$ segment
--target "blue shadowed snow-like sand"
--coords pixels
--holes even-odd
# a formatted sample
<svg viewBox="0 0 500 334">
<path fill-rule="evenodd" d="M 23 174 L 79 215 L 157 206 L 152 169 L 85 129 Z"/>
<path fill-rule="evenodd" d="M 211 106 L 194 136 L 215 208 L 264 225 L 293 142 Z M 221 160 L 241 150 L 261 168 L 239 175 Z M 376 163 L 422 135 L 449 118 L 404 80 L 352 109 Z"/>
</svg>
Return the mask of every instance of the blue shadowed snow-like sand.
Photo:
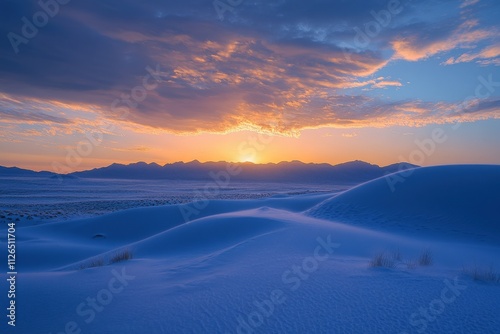
<svg viewBox="0 0 500 334">
<path fill-rule="evenodd" d="M 17 325 L 13 333 L 72 333 L 68 329 L 83 333 L 499 333 L 500 285 L 489 282 L 477 282 L 463 272 L 463 267 L 491 266 L 499 271 L 499 242 L 500 166 L 444 166 L 417 169 L 410 175 L 404 174 L 404 182 L 396 183 L 394 193 L 385 178 L 374 180 L 339 194 L 308 194 L 260 199 L 234 200 L 212 200 L 191 220 L 186 222 L 182 213 L 194 203 L 125 210 L 97 217 L 29 226 L 18 225 L 17 234 L 18 267 Z M 374 255 L 386 250 L 394 264 L 391 268 L 369 267 Z M 432 253 L 432 266 L 418 266 L 418 257 L 426 248 Z M 112 258 L 124 249 L 134 256 L 131 260 L 113 263 Z M 7 249 L 3 239 L 0 248 Z"/>
</svg>

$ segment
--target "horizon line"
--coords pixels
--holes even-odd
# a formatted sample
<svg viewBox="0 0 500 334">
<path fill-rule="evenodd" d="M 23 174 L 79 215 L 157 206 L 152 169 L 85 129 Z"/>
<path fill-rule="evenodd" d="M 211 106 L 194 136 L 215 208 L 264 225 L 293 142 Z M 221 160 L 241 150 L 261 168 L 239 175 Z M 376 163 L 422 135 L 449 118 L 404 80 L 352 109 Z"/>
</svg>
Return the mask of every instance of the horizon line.
<svg viewBox="0 0 500 334">
<path fill-rule="evenodd" d="M 396 162 L 385 165 L 381 165 L 357 159 L 334 164 L 327 162 L 306 162 L 298 160 L 285 160 L 277 162 L 268 162 L 264 163 L 248 161 L 230 161 L 222 160 L 216 161 L 212 160 L 202 161 L 195 159 L 190 161 L 178 161 L 161 164 L 154 161 L 150 162 L 143 161 L 139 161 L 127 163 L 121 163 L 115 162 L 108 164 L 94 167 L 90 167 L 86 169 L 76 170 L 66 173 L 60 173 L 47 169 L 33 169 L 25 167 L 21 167 L 20 165 L 4 165 L 0 163 L 0 167 L 9 168 L 15 168 L 37 172 L 47 172 L 62 175 L 88 171 L 96 169 L 106 168 L 115 165 L 129 166 L 138 164 L 155 165 L 162 167 L 177 164 L 187 164 L 196 163 L 203 164 L 216 163 L 239 164 L 243 164 L 259 166 L 268 165 L 277 165 L 287 163 L 300 163 L 306 165 L 328 165 L 332 167 L 350 163 L 358 162 L 382 168 L 399 164 L 407 164 L 419 167 L 424 167 L 408 162 Z"/>
</svg>

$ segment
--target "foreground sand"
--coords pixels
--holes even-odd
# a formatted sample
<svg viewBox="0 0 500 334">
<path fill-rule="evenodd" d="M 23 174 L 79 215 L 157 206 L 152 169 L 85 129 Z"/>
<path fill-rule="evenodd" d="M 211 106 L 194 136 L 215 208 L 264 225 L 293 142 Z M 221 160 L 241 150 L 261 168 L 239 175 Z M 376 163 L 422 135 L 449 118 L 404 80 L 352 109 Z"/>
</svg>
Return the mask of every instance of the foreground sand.
<svg viewBox="0 0 500 334">
<path fill-rule="evenodd" d="M 499 283 L 474 281 L 462 268 L 487 267 L 499 268 L 500 232 L 497 207 L 500 202 L 500 168 L 496 166 L 447 166 L 417 169 L 412 175 L 401 175 L 402 180 L 391 189 L 386 179 L 378 179 L 337 195 L 314 194 L 251 200 L 213 200 L 199 209 L 193 219 L 186 222 L 186 213 L 196 207 L 194 203 L 128 210 L 92 218 L 17 228 L 17 250 L 19 267 L 16 328 L 8 333 L 151 333 L 496 333 L 499 327 L 500 287 Z M 390 264 L 385 267 L 373 267 L 369 262 L 384 251 Z M 432 264 L 419 263 L 419 258 L 427 250 L 431 253 Z M 116 255 L 130 254 L 133 258 L 118 262 Z M 7 249 L 3 239 L 0 248 Z"/>
</svg>

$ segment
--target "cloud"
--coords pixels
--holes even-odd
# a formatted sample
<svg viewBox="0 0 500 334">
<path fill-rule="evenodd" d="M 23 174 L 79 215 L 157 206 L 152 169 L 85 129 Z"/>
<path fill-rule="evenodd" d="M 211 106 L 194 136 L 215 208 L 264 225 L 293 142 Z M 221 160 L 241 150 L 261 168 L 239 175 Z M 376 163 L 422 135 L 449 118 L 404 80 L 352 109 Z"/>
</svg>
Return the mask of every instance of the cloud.
<svg viewBox="0 0 500 334">
<path fill-rule="evenodd" d="M 353 138 L 358 136 L 358 134 L 353 132 L 349 132 L 351 133 L 344 133 L 343 132 L 342 137 L 349 138 Z"/>
<path fill-rule="evenodd" d="M 491 65 L 500 66 L 500 44 L 496 44 L 485 48 L 479 52 L 473 53 L 465 53 L 455 58 L 451 57 L 442 64 L 446 65 L 450 65 L 460 63 L 475 61 L 479 64 L 484 65 Z"/>
<path fill-rule="evenodd" d="M 351 47 L 355 34 L 354 28 L 375 20 L 371 12 L 385 10 L 387 4 L 378 0 L 333 1 L 319 0 L 244 1 L 220 21 L 211 1 L 110 0 L 105 2 L 89 0 L 82 2 L 69 2 L 27 45 L 21 44 L 19 54 L 14 53 L 7 37 L 0 41 L 0 111 L 4 122 L 39 124 L 52 127 L 51 133 L 58 131 L 88 131 L 104 122 L 119 122 L 122 126 L 141 132 L 164 131 L 179 134 L 207 132 L 218 133 L 249 129 L 294 135 L 302 129 L 320 127 L 385 126 L 399 124 L 424 124 L 453 121 L 442 104 L 418 101 L 389 101 L 378 98 L 346 94 L 346 90 L 385 88 L 384 92 L 403 86 L 399 81 L 381 77 L 377 73 L 396 59 L 416 61 L 463 48 L 469 48 L 462 58 L 453 58 L 453 62 L 468 60 L 494 64 L 497 58 L 484 56 L 492 52 L 474 52 L 477 41 L 486 41 L 497 33 L 473 18 L 475 6 L 461 7 L 448 1 L 423 1 L 409 5 L 364 47 Z M 0 30 L 21 33 L 22 16 L 30 17 L 41 8 L 36 0 L 0 4 Z M 161 83 L 138 100 L 131 100 L 131 95 L 140 93 L 148 73 L 147 67 L 160 68 Z M 450 10 L 449 18 L 433 17 L 427 10 L 433 6 Z M 489 109 L 471 113 L 466 120 L 496 116 L 495 112 Z M 449 110 L 454 105 L 445 104 Z"/>
<path fill-rule="evenodd" d="M 48 115 L 44 113 L 40 112 L 20 112 L 13 110 L 0 110 L 0 116 L 4 122 L 6 120 L 10 121 L 28 123 L 46 123 L 69 124 L 73 122 L 65 118 Z"/>
<path fill-rule="evenodd" d="M 463 8 L 474 5 L 480 1 L 478 0 L 463 0 L 462 5 L 461 3 L 460 7 Z"/>
<path fill-rule="evenodd" d="M 395 52 L 394 59 L 402 59 L 410 61 L 416 61 L 427 58 L 431 56 L 458 48 L 469 48 L 473 47 L 480 41 L 497 36 L 496 30 L 475 29 L 475 23 L 471 21 L 466 21 L 454 30 L 447 38 L 441 39 L 425 39 L 417 34 L 392 41 L 392 46 Z"/>
<path fill-rule="evenodd" d="M 53 105 L 49 105 L 40 101 L 20 99 L 16 97 L 4 94 L 0 94 L 0 122 L 28 123 L 33 124 L 38 123 L 49 124 L 70 125 L 75 123 L 71 120 L 63 116 L 58 116 L 53 110 Z"/>
<path fill-rule="evenodd" d="M 3 136 L 11 141 L 15 138 L 25 137 L 62 136 L 77 134 L 89 134 L 98 132 L 104 134 L 110 134 L 109 125 L 115 123 L 115 120 L 106 120 L 99 111 L 98 107 L 91 105 L 77 105 L 64 103 L 57 101 L 49 101 L 4 94 L 0 94 L 0 126 L 7 135 Z"/>
<path fill-rule="evenodd" d="M 401 87 L 402 85 L 399 81 L 383 80 L 375 83 L 370 87 L 374 88 L 378 88 L 395 87 Z"/>
<path fill-rule="evenodd" d="M 124 152 L 146 152 L 151 150 L 151 148 L 144 146 L 139 145 L 137 146 L 122 148 L 112 148 L 113 151 Z"/>
</svg>

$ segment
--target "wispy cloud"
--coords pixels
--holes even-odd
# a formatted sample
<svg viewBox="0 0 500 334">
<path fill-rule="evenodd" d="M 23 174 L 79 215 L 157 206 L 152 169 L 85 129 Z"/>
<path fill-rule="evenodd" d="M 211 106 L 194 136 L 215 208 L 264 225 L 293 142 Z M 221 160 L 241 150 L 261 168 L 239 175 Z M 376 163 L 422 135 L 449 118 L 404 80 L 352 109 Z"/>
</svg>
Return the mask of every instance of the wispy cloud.
<svg viewBox="0 0 500 334">
<path fill-rule="evenodd" d="M 430 57 L 437 54 L 455 49 L 474 48 L 478 42 L 495 37 L 499 34 L 494 30 L 489 30 L 476 28 L 476 24 L 472 21 L 466 21 L 454 30 L 446 38 L 440 39 L 426 38 L 418 34 L 416 34 L 392 41 L 392 45 L 395 51 L 395 58 L 399 58 L 410 61 L 416 61 Z"/>
<path fill-rule="evenodd" d="M 500 66 L 500 44 L 492 45 L 483 49 L 479 52 L 473 53 L 465 53 L 455 58 L 451 57 L 443 63 L 446 65 L 450 65 L 459 63 L 475 61 L 481 65 L 491 65 Z"/>
<path fill-rule="evenodd" d="M 460 6 L 461 8 L 465 8 L 466 7 L 471 6 L 479 2 L 479 0 L 463 0 Z"/>
</svg>

